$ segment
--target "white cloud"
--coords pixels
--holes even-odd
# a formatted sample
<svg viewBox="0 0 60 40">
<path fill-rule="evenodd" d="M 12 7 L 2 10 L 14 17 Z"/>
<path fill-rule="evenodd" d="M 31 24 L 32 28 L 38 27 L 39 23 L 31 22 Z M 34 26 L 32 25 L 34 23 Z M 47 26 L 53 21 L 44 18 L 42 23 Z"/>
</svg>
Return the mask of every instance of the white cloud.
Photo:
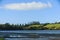
<svg viewBox="0 0 60 40">
<path fill-rule="evenodd" d="M 5 4 L 2 8 L 14 10 L 24 10 L 37 9 L 47 8 L 50 7 L 48 8 L 52 7 L 52 4 L 50 2 L 46 3 L 38 2 L 32 2 L 30 3 L 17 3 Z"/>
</svg>

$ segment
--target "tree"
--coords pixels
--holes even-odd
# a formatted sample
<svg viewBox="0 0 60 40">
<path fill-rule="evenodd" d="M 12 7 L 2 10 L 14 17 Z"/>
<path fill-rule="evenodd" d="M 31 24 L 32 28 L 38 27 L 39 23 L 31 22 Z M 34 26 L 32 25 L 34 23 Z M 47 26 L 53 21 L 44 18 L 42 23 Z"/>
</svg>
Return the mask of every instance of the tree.
<svg viewBox="0 0 60 40">
<path fill-rule="evenodd" d="M 29 24 L 32 25 L 40 25 L 40 22 L 36 21 L 32 21 L 34 22 L 30 22 Z"/>
</svg>

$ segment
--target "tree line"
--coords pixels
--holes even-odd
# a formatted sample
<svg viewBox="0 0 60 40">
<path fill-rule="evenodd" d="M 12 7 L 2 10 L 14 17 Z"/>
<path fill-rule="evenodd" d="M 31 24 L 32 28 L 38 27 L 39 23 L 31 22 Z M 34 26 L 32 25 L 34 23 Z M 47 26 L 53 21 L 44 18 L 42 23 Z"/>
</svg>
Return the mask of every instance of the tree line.
<svg viewBox="0 0 60 40">
<path fill-rule="evenodd" d="M 7 23 L 3 24 L 0 24 L 0 30 L 50 30 L 59 29 L 60 31 L 60 22 L 50 23 L 39 23 L 41 22 L 33 21 L 35 22 L 31 22 L 26 24 L 11 24 Z"/>
</svg>

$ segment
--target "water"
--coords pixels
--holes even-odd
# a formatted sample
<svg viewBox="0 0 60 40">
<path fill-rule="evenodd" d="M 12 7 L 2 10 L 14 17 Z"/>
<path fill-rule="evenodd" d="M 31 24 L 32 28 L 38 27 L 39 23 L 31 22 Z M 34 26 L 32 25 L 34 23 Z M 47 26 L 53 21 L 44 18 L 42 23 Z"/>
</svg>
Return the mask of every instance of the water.
<svg viewBox="0 0 60 40">
<path fill-rule="evenodd" d="M 9 32 L 20 33 L 43 33 L 54 34 L 60 34 L 60 30 L 17 30 L 13 31 L 15 30 L 9 30 L 11 31 L 7 30 L 9 31 L 4 30 L 2 31 L 0 31 L 1 32 Z"/>
<path fill-rule="evenodd" d="M 2 30 L 4 31 L 0 31 L 1 32 L 8 32 L 21 33 L 42 33 L 55 34 L 60 34 L 60 30 L 17 30 L 13 31 L 15 30 L 11 31 L 12 30 L 8 31 L 10 30 L 6 31 Z M 54 36 L 56 37 L 49 36 L 51 37 L 45 37 L 47 36 L 40 38 L 5 38 L 5 40 L 60 40 L 60 36 L 58 37 Z"/>
<path fill-rule="evenodd" d="M 5 40 L 60 40 L 60 37 L 45 37 L 43 38 L 5 38 Z"/>
<path fill-rule="evenodd" d="M 7 38 L 4 40 L 50 40 L 47 38 Z"/>
</svg>

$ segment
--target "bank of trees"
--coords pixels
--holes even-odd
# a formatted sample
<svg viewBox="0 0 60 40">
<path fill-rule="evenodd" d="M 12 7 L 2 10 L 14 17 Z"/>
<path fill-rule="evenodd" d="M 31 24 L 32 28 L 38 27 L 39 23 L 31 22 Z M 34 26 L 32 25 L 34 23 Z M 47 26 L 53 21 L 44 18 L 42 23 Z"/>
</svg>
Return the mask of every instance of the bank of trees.
<svg viewBox="0 0 60 40">
<path fill-rule="evenodd" d="M 34 21 L 35 22 L 31 22 L 26 24 L 11 24 L 7 23 L 3 24 L 0 24 L 0 30 L 60 30 L 60 22 L 50 23 L 42 23 Z"/>
</svg>

